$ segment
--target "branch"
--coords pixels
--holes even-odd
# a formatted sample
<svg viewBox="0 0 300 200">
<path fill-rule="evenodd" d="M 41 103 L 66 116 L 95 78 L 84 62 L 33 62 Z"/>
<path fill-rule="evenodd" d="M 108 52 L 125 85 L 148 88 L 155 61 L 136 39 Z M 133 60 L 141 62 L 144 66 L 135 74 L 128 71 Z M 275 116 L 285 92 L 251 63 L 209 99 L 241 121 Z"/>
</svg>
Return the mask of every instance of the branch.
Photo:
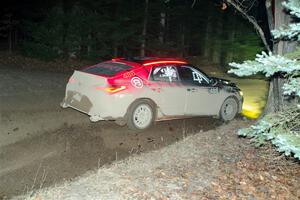
<svg viewBox="0 0 300 200">
<path fill-rule="evenodd" d="M 193 0 L 193 2 L 191 6 L 192 9 L 195 5 L 197 0 Z"/>
<path fill-rule="evenodd" d="M 235 9 L 241 13 L 248 21 L 254 25 L 254 27 L 258 32 L 266 49 L 267 49 L 267 51 L 271 52 L 271 50 L 267 42 L 264 32 L 260 26 L 258 24 L 254 18 L 250 16 L 236 3 L 231 0 L 226 0 L 228 4 L 232 5 Z"/>
</svg>

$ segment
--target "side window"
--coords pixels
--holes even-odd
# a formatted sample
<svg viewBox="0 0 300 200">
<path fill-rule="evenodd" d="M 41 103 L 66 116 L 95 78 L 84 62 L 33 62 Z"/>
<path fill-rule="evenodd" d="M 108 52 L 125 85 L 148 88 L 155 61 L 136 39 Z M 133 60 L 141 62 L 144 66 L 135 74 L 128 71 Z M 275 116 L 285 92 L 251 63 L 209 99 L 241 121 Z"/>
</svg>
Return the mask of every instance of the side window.
<svg viewBox="0 0 300 200">
<path fill-rule="evenodd" d="M 158 81 L 169 82 L 177 81 L 179 80 L 178 73 L 175 66 L 156 66 L 158 67 L 153 67 L 152 73 L 152 77 L 154 81 Z"/>
<path fill-rule="evenodd" d="M 204 85 L 208 85 L 208 78 L 206 77 L 202 74 L 196 70 L 190 67 L 186 66 L 180 66 L 182 67 L 178 67 L 178 72 L 181 80 L 183 84 L 190 85 L 197 85 L 201 86 Z"/>
</svg>

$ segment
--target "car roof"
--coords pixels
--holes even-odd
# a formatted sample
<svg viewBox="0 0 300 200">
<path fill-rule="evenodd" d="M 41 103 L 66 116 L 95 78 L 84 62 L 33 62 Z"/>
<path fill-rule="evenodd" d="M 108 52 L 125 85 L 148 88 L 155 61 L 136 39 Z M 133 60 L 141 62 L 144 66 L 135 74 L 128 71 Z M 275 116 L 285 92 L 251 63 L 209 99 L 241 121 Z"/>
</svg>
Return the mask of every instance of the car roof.
<svg viewBox="0 0 300 200">
<path fill-rule="evenodd" d="M 126 63 L 131 62 L 146 66 L 156 64 L 187 64 L 187 61 L 182 58 L 176 58 L 158 57 L 130 57 L 126 58 L 115 58 L 111 60 L 117 62 L 122 62 Z"/>
</svg>

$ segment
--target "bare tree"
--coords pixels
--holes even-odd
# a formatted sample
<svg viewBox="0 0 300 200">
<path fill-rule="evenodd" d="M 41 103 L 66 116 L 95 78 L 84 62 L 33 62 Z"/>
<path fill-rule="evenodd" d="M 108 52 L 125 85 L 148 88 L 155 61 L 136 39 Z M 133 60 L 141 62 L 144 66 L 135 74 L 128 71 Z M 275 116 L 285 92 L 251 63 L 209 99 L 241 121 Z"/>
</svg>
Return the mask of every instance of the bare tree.
<svg viewBox="0 0 300 200">
<path fill-rule="evenodd" d="M 13 15 L 10 13 L 8 13 L 4 15 L 4 19 L 0 21 L 0 36 L 5 37 L 7 38 L 8 50 L 10 54 L 11 54 L 13 50 L 14 44 L 16 44 L 17 40 L 17 31 L 16 27 L 18 23 L 18 21 L 13 19 Z"/>
<path fill-rule="evenodd" d="M 149 0 L 145 0 L 144 16 L 143 26 L 142 33 L 142 39 L 141 46 L 140 55 L 141 57 L 145 56 L 146 40 L 147 32 L 148 18 L 148 14 Z"/>
<path fill-rule="evenodd" d="M 257 0 L 226 0 L 227 3 L 235 8 L 238 12 L 242 14 L 242 16 L 246 18 L 254 27 L 255 29 L 258 33 L 265 47 L 268 51 L 271 51 L 271 49 L 268 44 L 265 34 L 263 30 L 253 16 L 251 16 L 250 12 L 249 12 L 257 2 Z"/>
</svg>

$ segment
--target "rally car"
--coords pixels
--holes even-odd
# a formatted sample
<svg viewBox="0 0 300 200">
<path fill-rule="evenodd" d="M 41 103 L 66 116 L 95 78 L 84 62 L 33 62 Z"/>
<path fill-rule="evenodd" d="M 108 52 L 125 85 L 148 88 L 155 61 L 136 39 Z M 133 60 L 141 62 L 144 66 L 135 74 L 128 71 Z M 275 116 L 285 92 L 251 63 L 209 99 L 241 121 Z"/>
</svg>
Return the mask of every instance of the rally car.
<svg viewBox="0 0 300 200">
<path fill-rule="evenodd" d="M 208 76 L 198 68 L 191 65 L 183 59 L 167 58 L 154 58 L 146 57 L 142 58 L 117 58 L 75 71 L 68 81 L 66 88 L 65 96 L 61 104 L 63 108 L 71 107 L 90 116 L 90 121 L 95 122 L 101 120 L 115 120 L 118 125 L 126 125 L 133 130 L 142 130 L 146 129 L 152 125 L 154 121 L 183 118 L 194 116 L 216 116 L 225 121 L 232 120 L 242 109 L 243 98 L 241 90 L 233 83 L 223 79 L 213 78 Z"/>
</svg>

